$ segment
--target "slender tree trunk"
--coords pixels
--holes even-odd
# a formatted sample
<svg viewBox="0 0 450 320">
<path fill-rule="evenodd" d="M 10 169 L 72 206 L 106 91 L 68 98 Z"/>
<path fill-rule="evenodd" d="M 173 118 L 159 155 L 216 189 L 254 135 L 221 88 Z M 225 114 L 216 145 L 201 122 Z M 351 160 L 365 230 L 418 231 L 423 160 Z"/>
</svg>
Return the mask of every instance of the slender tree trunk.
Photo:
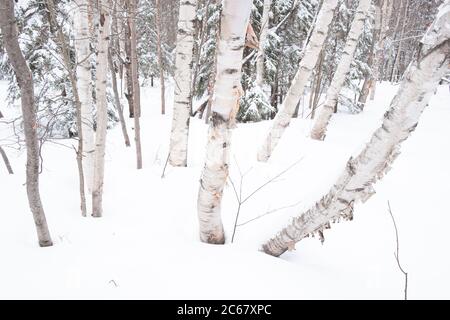
<svg viewBox="0 0 450 320">
<path fill-rule="evenodd" d="M 79 96 L 81 112 L 81 131 L 83 136 L 82 143 L 83 174 L 85 178 L 85 185 L 89 194 L 92 192 L 93 180 L 94 154 L 94 138 L 93 121 L 92 98 L 91 69 L 90 54 L 91 56 L 90 45 L 91 39 L 89 31 L 88 4 L 88 0 L 74 0 L 74 15 L 73 19 L 74 23 L 74 42 L 76 61 L 76 83 Z"/>
<path fill-rule="evenodd" d="M 117 110 L 119 115 L 119 119 L 121 126 L 122 133 L 126 147 L 130 147 L 130 142 L 128 134 L 125 120 L 123 112 L 123 108 L 120 102 L 119 91 L 118 93 L 116 73 L 113 62 L 111 50 L 110 46 L 108 53 L 108 61 L 111 77 L 112 82 L 112 86 L 114 94 L 116 107 Z M 114 44 L 111 41 L 110 45 Z"/>
<path fill-rule="evenodd" d="M 208 0 L 205 5 L 205 15 L 201 22 L 199 34 L 200 39 L 200 43 L 193 48 L 197 47 L 197 50 L 194 49 L 193 73 L 191 85 L 191 93 L 192 91 L 190 103 L 191 107 L 191 115 L 192 113 L 193 97 L 195 94 L 195 88 L 197 81 L 199 68 L 200 58 L 202 53 L 202 49 L 205 42 L 207 33 L 206 34 L 207 25 L 207 21 L 209 17 L 209 8 L 212 0 Z M 198 4 L 200 8 L 202 5 L 201 0 Z"/>
<path fill-rule="evenodd" d="M 345 81 L 345 78 L 350 69 L 350 67 L 359 38 L 363 31 L 364 22 L 372 0 L 360 0 L 359 4 L 354 17 L 347 39 L 345 47 L 329 88 L 328 89 L 325 102 L 320 111 L 312 129 L 311 134 L 311 138 L 318 140 L 323 140 L 324 138 L 328 123 L 335 109 L 339 94 Z"/>
<path fill-rule="evenodd" d="M 264 0 L 262 17 L 261 20 L 261 24 L 259 44 L 259 51 L 256 63 L 256 84 L 260 87 L 262 87 L 264 82 L 264 67 L 265 53 L 264 48 L 266 44 L 269 27 L 269 15 L 271 7 L 272 0 Z"/>
<path fill-rule="evenodd" d="M 239 102 L 242 61 L 243 50 L 245 41 L 245 31 L 248 24 L 252 4 L 252 0 L 244 0 L 238 1 L 224 0 L 221 16 L 221 22 L 220 39 L 218 43 L 217 72 L 211 121 L 209 129 L 205 165 L 201 177 L 198 198 L 198 213 L 200 228 L 200 235 L 201 241 L 216 244 L 223 244 L 225 239 L 221 217 L 221 202 L 224 188 L 228 175 L 229 159 L 232 119 L 231 115 L 234 109 Z"/>
<path fill-rule="evenodd" d="M 10 162 L 3 148 L 0 145 L 0 153 L 2 157 L 6 167 L 9 174 L 14 174 L 14 173 L 11 166 Z"/>
<path fill-rule="evenodd" d="M 316 110 L 322 91 L 322 71 L 325 54 L 324 50 L 322 48 L 316 70 L 316 75 L 315 84 L 314 89 L 315 87 L 311 108 L 311 119 L 314 119 Z"/>
<path fill-rule="evenodd" d="M 176 48 L 175 74 L 174 78 L 175 82 L 174 102 L 172 126 L 170 142 L 169 161 L 171 165 L 183 167 L 187 166 L 188 139 L 189 133 L 189 125 L 191 110 L 191 90 L 194 37 L 194 22 L 196 15 L 197 0 L 180 0 L 180 4 Z"/>
<path fill-rule="evenodd" d="M 361 93 L 358 99 L 358 105 L 362 111 L 363 110 L 370 92 L 370 88 L 374 85 L 371 84 L 377 80 L 374 78 L 375 70 L 373 69 L 377 66 L 374 64 L 375 48 L 379 40 L 381 28 L 381 9 L 378 2 L 376 0 L 375 9 L 375 21 L 373 33 L 371 46 L 370 48 L 369 55 L 367 63 L 371 69 L 365 76 L 364 82 L 361 91 Z"/>
<path fill-rule="evenodd" d="M 46 0 L 50 18 L 50 24 L 57 30 L 57 41 L 61 54 L 64 65 L 68 73 L 68 76 L 72 89 L 73 96 L 76 109 L 76 119 L 78 135 L 78 149 L 76 153 L 79 179 L 80 205 L 82 216 L 86 216 L 86 210 L 85 181 L 83 165 L 83 146 L 84 136 L 82 120 L 82 105 L 78 91 L 77 80 L 71 64 L 70 57 L 69 47 L 65 39 L 62 29 L 57 23 L 55 6 L 53 0 Z"/>
<path fill-rule="evenodd" d="M 398 155 L 401 143 L 408 138 L 417 125 L 419 119 L 422 112 L 427 105 L 440 80 L 449 69 L 450 55 L 450 30 L 448 24 L 450 17 L 450 1 L 447 0 L 441 9 L 434 24 L 430 27 L 423 40 L 419 60 L 411 64 L 406 72 L 406 75 L 396 95 L 391 103 L 390 110 L 385 114 L 383 123 L 379 129 L 374 132 L 370 141 L 362 152 L 355 158 L 350 158 L 343 173 L 327 194 L 308 210 L 292 220 L 292 222 L 274 237 L 263 245 L 262 250 L 271 255 L 278 256 L 287 250 L 294 248 L 295 243 L 310 235 L 317 234 L 323 242 L 323 230 L 329 228 L 331 222 L 337 222 L 341 219 L 351 220 L 353 216 L 353 207 L 356 202 L 366 200 L 375 192 L 372 185 L 386 173 Z"/>
<path fill-rule="evenodd" d="M 209 124 L 211 113 L 211 109 L 213 101 L 213 94 L 216 80 L 217 70 L 217 60 L 218 50 L 215 50 L 213 69 L 208 80 L 208 101 L 206 109 L 205 122 L 207 124 Z M 216 35 L 215 33 L 216 40 L 216 44 L 218 44 L 220 40 L 220 28 L 216 28 Z M 218 24 L 220 25 L 221 23 L 220 18 L 219 16 L 219 20 Z"/>
<path fill-rule="evenodd" d="M 103 212 L 102 202 L 103 196 L 104 174 L 107 125 L 107 98 L 106 94 L 108 62 L 108 45 L 110 33 L 110 22 L 109 1 L 99 1 L 98 6 L 99 21 L 98 50 L 96 69 L 96 99 L 97 103 L 96 126 L 95 154 L 94 165 L 94 179 L 92 195 L 92 217 L 101 217 Z"/>
<path fill-rule="evenodd" d="M 402 45 L 405 32 L 405 30 L 408 18 L 408 14 L 409 0 L 404 0 L 406 1 L 404 11 L 404 13 L 402 25 L 402 30 L 400 35 L 398 47 L 391 73 L 390 81 L 393 82 L 399 80 L 395 76 L 395 72 L 398 71 L 398 66 L 400 58 L 400 55 L 402 51 L 403 47 Z"/>
<path fill-rule="evenodd" d="M 127 99 L 129 112 L 129 117 L 134 119 L 134 106 L 133 99 L 134 101 L 133 82 L 131 60 L 132 60 L 131 55 L 131 36 L 130 19 L 127 18 L 124 22 L 125 36 L 125 45 L 124 43 L 126 59 L 125 64 L 125 76 L 126 80 L 125 83 L 126 87 L 126 91 L 125 95 Z M 129 2 L 128 0 L 125 3 L 125 10 L 127 11 L 127 15 L 130 15 Z"/>
<path fill-rule="evenodd" d="M 393 0 L 378 0 L 383 2 L 383 4 L 380 13 L 380 3 L 375 5 L 375 30 L 381 24 L 379 37 L 376 43 L 374 58 L 373 67 L 372 66 L 373 73 L 370 91 L 370 100 L 374 100 L 376 89 L 377 81 L 379 81 L 380 75 L 380 66 L 384 64 L 384 44 L 386 39 L 392 12 L 393 4 Z"/>
<path fill-rule="evenodd" d="M 137 56 L 137 50 L 136 27 L 135 23 L 136 19 L 136 10 L 137 12 L 136 0 L 127 0 L 129 7 L 128 23 L 130 27 L 131 58 L 131 69 L 133 97 L 134 128 L 135 134 L 136 157 L 136 161 L 137 169 L 142 169 L 142 151 L 141 147 L 140 126 L 141 107 L 140 104 L 140 93 L 139 78 Z"/>
<path fill-rule="evenodd" d="M 164 67 L 164 62 L 162 52 L 161 29 L 161 9 L 160 0 L 156 0 L 156 15 L 157 37 L 157 49 L 159 68 L 160 79 L 161 101 L 161 114 L 165 114 L 165 90 Z"/>
<path fill-rule="evenodd" d="M 317 17 L 317 20 L 309 42 L 306 47 L 304 56 L 300 63 L 298 70 L 292 82 L 282 107 L 274 118 L 274 122 L 261 147 L 258 152 L 258 161 L 267 161 L 276 147 L 286 128 L 289 126 L 291 118 L 295 111 L 296 106 L 302 95 L 318 59 L 320 51 L 323 47 L 324 41 L 327 35 L 329 26 L 333 18 L 333 14 L 337 4 L 337 0 L 324 0 L 323 4 Z"/>
<path fill-rule="evenodd" d="M 45 215 L 40 196 L 39 187 L 39 145 L 37 133 L 38 121 L 37 123 L 34 101 L 34 91 L 32 74 L 21 51 L 18 40 L 18 31 L 16 21 L 14 14 L 14 1 L 2 1 L 0 8 L 0 26 L 2 34 L 3 45 L 8 55 L 9 61 L 14 71 L 21 95 L 21 105 L 27 154 L 26 171 L 26 186 L 29 205 L 32 212 L 37 232 L 38 239 L 40 247 L 52 246 L 52 242 Z"/>
</svg>

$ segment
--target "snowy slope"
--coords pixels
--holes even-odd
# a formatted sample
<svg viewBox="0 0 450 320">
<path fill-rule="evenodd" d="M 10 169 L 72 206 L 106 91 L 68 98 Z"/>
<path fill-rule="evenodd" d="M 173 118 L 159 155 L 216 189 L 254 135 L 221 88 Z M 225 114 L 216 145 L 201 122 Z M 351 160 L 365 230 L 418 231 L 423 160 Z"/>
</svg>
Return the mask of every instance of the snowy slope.
<svg viewBox="0 0 450 320">
<path fill-rule="evenodd" d="M 134 150 L 124 146 L 119 126 L 108 132 L 104 208 L 104 217 L 99 219 L 80 217 L 75 154 L 70 146 L 74 141 L 49 142 L 43 147 L 44 168 L 41 178 L 41 193 L 55 247 L 38 248 L 32 218 L 28 208 L 24 184 L 24 152 L 6 148 L 16 174 L 9 176 L 0 162 L 0 298 L 189 298 L 193 299 L 238 298 L 256 299 L 349 298 L 402 299 L 403 279 L 393 256 L 395 246 L 394 229 L 386 208 L 389 199 L 400 231 L 400 258 L 409 275 L 409 298 L 450 298 L 447 288 L 450 284 L 450 258 L 447 248 L 450 238 L 446 228 L 450 221 L 450 206 L 446 200 L 450 184 L 450 153 L 449 142 L 450 96 L 447 86 L 441 86 L 426 110 L 416 131 L 402 147 L 402 153 L 387 176 L 376 185 L 377 193 L 365 205 L 356 205 L 354 221 L 335 225 L 326 232 L 324 245 L 315 239 L 307 239 L 299 243 L 296 250 L 275 259 L 258 251 L 260 244 L 285 225 L 289 218 L 309 206 L 329 188 L 339 174 L 348 157 L 358 152 L 378 125 L 396 89 L 388 84 L 381 84 L 375 101 L 360 115 L 338 114 L 334 117 L 325 142 L 312 141 L 308 137 L 311 121 L 297 119 L 290 126 L 268 164 L 256 163 L 256 150 L 270 123 L 240 124 L 233 134 L 233 152 L 230 177 L 239 185 L 239 169 L 247 173 L 243 181 L 243 195 L 248 195 L 260 185 L 298 160 L 303 159 L 285 174 L 253 196 L 241 207 L 240 224 L 277 208 L 286 207 L 237 228 L 235 242 L 221 247 L 199 243 L 196 211 L 197 189 L 203 162 L 207 126 L 198 118 L 191 122 L 188 168 L 167 168 L 165 178 L 160 179 L 168 149 L 171 115 L 159 116 L 159 88 L 142 88 L 142 138 L 144 170 L 136 171 Z M 226 186 L 222 216 L 229 241 L 231 236 L 237 205 L 231 185 Z M 9 120 L 17 115 L 18 109 L 0 105 L 2 111 Z M 11 128 L 0 121 L 0 139 L 11 135 Z M 0 81 L 0 101 L 5 101 L 6 83 Z M 167 96 L 170 107 L 172 87 L 168 87 Z M 131 136 L 132 121 L 128 121 Z"/>
</svg>

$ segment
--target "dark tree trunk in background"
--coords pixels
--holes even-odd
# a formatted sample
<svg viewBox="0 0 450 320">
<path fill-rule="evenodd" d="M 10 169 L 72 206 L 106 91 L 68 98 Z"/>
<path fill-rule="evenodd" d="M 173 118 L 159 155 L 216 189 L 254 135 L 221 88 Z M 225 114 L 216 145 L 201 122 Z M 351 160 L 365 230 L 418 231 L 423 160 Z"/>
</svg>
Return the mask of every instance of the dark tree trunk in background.
<svg viewBox="0 0 450 320">
<path fill-rule="evenodd" d="M 14 173 L 11 166 L 8 158 L 5 152 L 1 146 L 0 147 L 0 153 L 2 157 L 6 167 L 9 174 L 14 174 Z"/>
</svg>

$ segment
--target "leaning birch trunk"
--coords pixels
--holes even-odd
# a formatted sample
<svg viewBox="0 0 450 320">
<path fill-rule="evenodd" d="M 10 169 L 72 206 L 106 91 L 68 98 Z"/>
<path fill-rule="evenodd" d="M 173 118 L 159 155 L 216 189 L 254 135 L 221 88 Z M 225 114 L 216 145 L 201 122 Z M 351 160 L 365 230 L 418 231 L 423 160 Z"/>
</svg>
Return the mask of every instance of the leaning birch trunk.
<svg viewBox="0 0 450 320">
<path fill-rule="evenodd" d="M 193 56 L 194 34 L 194 22 L 196 15 L 197 0 L 181 0 L 180 3 L 176 49 L 175 74 L 174 78 L 175 82 L 173 115 L 170 142 L 169 159 L 170 165 L 183 167 L 187 166 L 188 139 L 189 131 L 189 123 L 191 111 L 191 89 Z"/>
<path fill-rule="evenodd" d="M 211 120 L 208 135 L 205 164 L 201 177 L 198 198 L 198 213 L 200 229 L 200 239 L 204 242 L 216 244 L 223 244 L 225 240 L 221 216 L 221 203 L 223 190 L 228 174 L 232 119 L 231 114 L 239 101 L 242 59 L 245 40 L 245 35 L 252 4 L 252 0 L 243 0 L 239 1 L 225 0 L 222 8 L 220 38 L 218 43 L 217 68 L 217 76 L 215 86 Z"/>
<path fill-rule="evenodd" d="M 16 80 L 20 89 L 21 97 L 21 105 L 26 146 L 27 155 L 26 170 L 26 187 L 29 206 L 34 218 L 39 244 L 42 247 L 52 246 L 52 242 L 40 196 L 39 187 L 39 143 L 37 133 L 38 123 L 36 117 L 33 81 L 32 74 L 21 51 L 18 40 L 18 31 L 16 21 L 14 14 L 14 1 L 2 1 L 0 7 L 0 26 L 4 48 L 5 48 L 11 65 L 15 73 Z"/>
<path fill-rule="evenodd" d="M 325 102 L 319 112 L 312 129 L 311 134 L 311 138 L 318 140 L 323 140 L 324 138 L 328 123 L 334 111 L 335 105 L 337 104 L 338 96 L 344 84 L 347 73 L 350 71 L 350 68 L 359 38 L 363 31 L 364 22 L 371 4 L 371 0 L 360 0 L 348 35 L 345 47 L 334 75 L 330 85 L 327 91 Z"/>
<path fill-rule="evenodd" d="M 256 63 L 256 83 L 259 87 L 263 87 L 264 77 L 264 66 L 265 54 L 264 48 L 266 44 L 269 27 L 269 14 L 271 7 L 272 0 L 264 0 L 263 11 L 261 22 L 261 27 L 259 43 L 259 51 Z"/>
<path fill-rule="evenodd" d="M 78 135 L 78 148 L 76 151 L 76 155 L 79 179 L 80 205 L 82 216 L 86 217 L 86 211 L 85 180 L 83 162 L 83 148 L 84 134 L 82 124 L 81 102 L 78 91 L 77 80 L 71 63 L 69 46 L 66 40 L 60 25 L 57 24 L 55 4 L 53 0 L 46 0 L 51 25 L 56 29 L 57 35 L 57 42 L 64 66 L 68 73 L 68 77 L 72 88 L 73 98 L 76 110 L 76 120 Z"/>
<path fill-rule="evenodd" d="M 109 4 L 107 1 L 103 2 L 99 2 L 98 8 L 99 18 L 98 52 L 96 68 L 96 93 L 97 103 L 96 126 L 95 154 L 94 165 L 94 179 L 92 195 L 92 216 L 101 218 L 103 209 L 102 205 L 104 178 L 105 153 L 107 126 L 107 102 L 106 91 L 107 81 L 108 59 L 107 57 L 108 53 L 109 31 L 110 23 Z"/>
<path fill-rule="evenodd" d="M 85 184 L 89 195 L 92 192 L 93 180 L 94 154 L 94 136 L 93 123 L 92 100 L 91 70 L 90 55 L 90 42 L 91 38 L 89 34 L 88 0 L 74 0 L 74 15 L 73 19 L 74 27 L 74 44 L 76 60 L 76 80 L 80 103 L 82 124 L 80 129 L 83 133 L 82 148 L 83 168 L 85 180 Z"/>
<path fill-rule="evenodd" d="M 341 219 L 352 220 L 354 204 L 360 200 L 364 202 L 375 192 L 372 185 L 386 173 L 400 152 L 400 144 L 408 138 L 417 125 L 421 114 L 428 103 L 443 75 L 449 70 L 450 56 L 450 26 L 448 22 L 450 18 L 450 0 L 448 0 L 441 7 L 438 17 L 428 31 L 422 41 L 422 47 L 419 53 L 419 60 L 413 62 L 405 73 L 405 77 L 396 95 L 391 103 L 390 109 L 385 115 L 381 127 L 374 132 L 370 141 L 362 152 L 355 158 L 350 158 L 343 173 L 328 193 L 307 211 L 297 217 L 293 218 L 292 222 L 274 237 L 263 245 L 262 250 L 270 255 L 277 256 L 294 247 L 295 243 L 310 235 L 317 234 L 323 242 L 323 230 L 329 228 L 331 222 L 337 222 Z"/>
<path fill-rule="evenodd" d="M 0 145 L 0 154 L 2 157 L 6 167 L 9 174 L 14 174 L 14 173 L 9 160 L 6 153 L 2 147 Z"/>
<path fill-rule="evenodd" d="M 161 106 L 161 114 L 165 115 L 165 89 L 164 68 L 164 64 L 162 52 L 161 29 L 161 7 L 160 0 L 156 0 L 156 15 L 157 37 L 157 51 L 159 68 L 160 80 L 160 84 Z"/>
<path fill-rule="evenodd" d="M 261 147 L 258 152 L 258 161 L 267 161 L 270 157 L 273 151 L 277 145 L 285 130 L 289 125 L 296 108 L 298 102 L 303 94 L 306 86 L 318 59 L 328 32 L 329 26 L 333 18 L 334 10 L 339 2 L 336 0 L 324 0 L 323 4 L 317 17 L 317 20 L 309 41 L 305 49 L 305 54 L 301 61 L 297 72 L 288 91 L 282 107 L 275 116 L 274 122 Z"/>
</svg>

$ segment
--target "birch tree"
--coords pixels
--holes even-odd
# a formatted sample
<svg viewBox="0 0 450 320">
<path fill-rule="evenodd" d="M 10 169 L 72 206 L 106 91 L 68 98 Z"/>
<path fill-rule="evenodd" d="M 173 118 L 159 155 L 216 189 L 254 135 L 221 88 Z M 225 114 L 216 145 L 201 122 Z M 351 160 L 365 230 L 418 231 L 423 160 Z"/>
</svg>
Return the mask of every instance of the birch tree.
<svg viewBox="0 0 450 320">
<path fill-rule="evenodd" d="M 194 22 L 196 15 L 197 0 L 180 0 L 179 16 L 176 46 L 175 74 L 174 79 L 175 83 L 173 115 L 170 141 L 169 158 L 170 164 L 174 166 L 187 166 L 188 139 L 189 133 L 189 125 L 191 110 L 191 90 L 194 36 Z"/>
<path fill-rule="evenodd" d="M 141 147 L 140 126 L 141 107 L 140 102 L 140 94 L 139 75 L 138 71 L 137 50 L 136 28 L 136 24 L 135 24 L 137 8 L 136 4 L 136 0 L 127 0 L 129 10 L 127 19 L 128 19 L 130 42 L 131 67 L 133 108 L 134 120 L 135 143 L 136 153 L 136 163 L 137 169 L 142 169 L 142 151 Z"/>
<path fill-rule="evenodd" d="M 57 36 L 57 42 L 62 59 L 63 64 L 68 73 L 68 77 L 71 85 L 76 111 L 76 118 L 78 138 L 77 162 L 79 178 L 79 185 L 81 205 L 81 210 L 82 216 L 86 216 L 86 211 L 85 180 L 83 164 L 83 143 L 84 137 L 82 125 L 82 113 L 81 102 L 78 91 L 77 80 L 71 63 L 69 47 L 62 30 L 56 18 L 56 10 L 53 0 L 46 0 L 46 1 L 50 23 L 56 30 Z"/>
<path fill-rule="evenodd" d="M 259 44 L 259 54 L 257 58 L 256 67 L 256 83 L 258 86 L 262 87 L 264 79 L 264 62 L 265 56 L 264 51 L 264 47 L 266 43 L 269 27 L 269 15 L 271 7 L 272 0 L 264 0 L 263 8 L 263 12 L 261 20 L 261 24 Z"/>
<path fill-rule="evenodd" d="M 161 114 L 165 114 L 165 89 L 164 68 L 164 63 L 162 51 L 162 42 L 161 37 L 162 39 L 161 30 L 161 9 L 160 0 L 156 0 L 156 17 L 157 39 L 157 50 L 159 69 L 160 79 L 161 101 Z"/>
<path fill-rule="evenodd" d="M 21 95 L 21 107 L 23 118 L 23 125 L 25 138 L 27 159 L 26 164 L 26 187 L 29 206 L 32 213 L 36 228 L 39 245 L 42 247 L 52 246 L 52 242 L 40 196 L 39 185 L 39 150 L 40 148 L 37 133 L 38 123 L 36 118 L 36 114 L 34 96 L 34 87 L 32 74 L 22 53 L 18 40 L 18 30 L 14 13 L 14 1 L 2 1 L 0 7 L 0 27 L 2 35 L 3 45 L 6 50 L 10 63 L 14 71 Z"/>
<path fill-rule="evenodd" d="M 277 145 L 285 130 L 289 125 L 296 108 L 297 104 L 302 96 L 309 79 L 316 64 L 330 25 L 333 17 L 333 12 L 337 5 L 338 0 L 324 0 L 316 21 L 312 34 L 304 52 L 304 56 L 301 60 L 296 74 L 289 89 L 283 104 L 274 119 L 273 124 L 258 152 L 258 161 L 267 161 L 270 157 L 273 151 Z"/>
<path fill-rule="evenodd" d="M 218 44 L 217 67 L 217 74 L 214 92 L 214 99 L 211 110 L 211 120 L 208 133 L 205 164 L 201 177 L 198 198 L 198 213 L 200 229 L 200 237 L 201 241 L 214 244 L 223 244 L 225 240 L 223 227 L 221 219 L 221 202 L 225 183 L 228 176 L 230 142 L 231 138 L 230 128 L 233 124 L 231 114 L 239 102 L 242 59 L 246 30 L 248 23 L 252 4 L 251 0 L 236 1 L 230 0 L 224 0 L 222 8 L 220 38 Z"/>
<path fill-rule="evenodd" d="M 344 84 L 346 76 L 350 70 L 350 68 L 359 38 L 362 33 L 364 24 L 371 2 L 371 0 L 360 0 L 347 38 L 344 50 L 330 85 L 327 91 L 325 102 L 318 113 L 318 115 L 311 131 L 311 138 L 318 140 L 322 140 L 324 139 L 328 123 L 334 111 L 338 98 L 340 92 Z"/>
<path fill-rule="evenodd" d="M 380 75 L 380 65 L 383 64 L 384 60 L 383 54 L 384 50 L 384 44 L 386 39 L 392 12 L 393 8 L 393 0 L 382 0 L 381 14 L 379 16 L 380 21 L 375 20 L 375 23 L 381 23 L 381 28 L 379 32 L 379 36 L 376 44 L 373 65 L 372 69 L 373 71 L 373 79 L 370 90 L 370 100 L 374 100 L 376 89 L 376 85 Z"/>
<path fill-rule="evenodd" d="M 317 234 L 323 242 L 323 230 L 330 228 L 330 224 L 342 220 L 352 220 L 354 204 L 360 201 L 365 201 L 374 193 L 373 184 L 383 177 L 399 154 L 401 143 L 408 138 L 417 125 L 421 114 L 435 91 L 440 79 L 449 71 L 450 51 L 450 0 L 446 1 L 441 7 L 436 19 L 430 27 L 422 40 L 417 59 L 410 64 L 398 91 L 391 103 L 389 111 L 385 115 L 381 127 L 375 131 L 367 145 L 356 158 L 351 157 L 346 164 L 345 170 L 326 195 L 314 204 L 310 209 L 296 217 L 273 238 L 263 245 L 262 250 L 271 255 L 278 256 L 287 250 L 294 248 L 295 243 L 310 235 Z"/>
<path fill-rule="evenodd" d="M 82 144 L 83 168 L 86 188 L 89 194 L 92 192 L 93 182 L 94 152 L 94 138 L 93 123 L 92 100 L 91 69 L 90 57 L 91 53 L 90 48 L 90 42 L 91 38 L 89 32 L 88 5 L 88 0 L 74 0 L 73 20 L 74 28 L 74 43 L 76 62 L 76 80 L 77 90 L 79 97 L 81 112 L 81 131 L 83 134 Z"/>
<path fill-rule="evenodd" d="M 109 36 L 110 20 L 109 3 L 106 1 L 99 1 L 98 5 L 99 25 L 97 56 L 96 71 L 96 98 L 97 102 L 95 148 L 94 171 L 94 177 L 92 195 L 92 216 L 101 218 L 103 209 L 102 205 L 104 178 L 105 155 L 107 126 L 107 98 L 106 94 L 108 62 L 108 52 Z"/>
</svg>

